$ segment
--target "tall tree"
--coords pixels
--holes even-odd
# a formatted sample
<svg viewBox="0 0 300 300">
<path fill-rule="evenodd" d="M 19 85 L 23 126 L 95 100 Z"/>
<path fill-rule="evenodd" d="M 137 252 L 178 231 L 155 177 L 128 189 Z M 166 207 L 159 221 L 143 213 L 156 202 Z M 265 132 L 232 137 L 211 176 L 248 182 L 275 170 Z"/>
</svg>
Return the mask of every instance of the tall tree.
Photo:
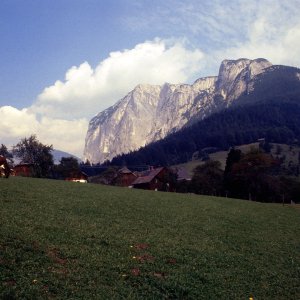
<svg viewBox="0 0 300 300">
<path fill-rule="evenodd" d="M 200 165 L 195 168 L 193 178 L 192 176 L 191 187 L 190 185 L 192 191 L 198 194 L 215 195 L 220 195 L 222 190 L 223 175 L 223 171 L 221 169 L 221 165 L 219 161 L 207 161 L 202 165 Z"/>
<path fill-rule="evenodd" d="M 36 135 L 32 135 L 28 138 L 24 138 L 17 144 L 13 148 L 13 155 L 19 158 L 21 163 L 28 163 L 33 165 L 34 171 L 34 177 L 47 177 L 53 164 L 53 157 L 51 153 L 53 149 L 52 145 L 45 145 L 39 142 Z"/>
<path fill-rule="evenodd" d="M 57 170 L 60 175 L 65 178 L 70 177 L 72 177 L 80 171 L 78 160 L 76 158 L 69 156 L 71 157 L 62 157 L 60 161 L 60 163 L 57 167 Z"/>
<path fill-rule="evenodd" d="M 234 183 L 232 179 L 231 173 L 233 165 L 241 160 L 242 156 L 242 154 L 241 150 L 237 149 L 233 148 L 231 148 L 227 156 L 225 169 L 224 174 L 224 188 L 226 196 L 234 189 Z"/>
<path fill-rule="evenodd" d="M 275 201 L 277 200 L 273 197 L 281 191 L 275 189 L 280 186 L 278 179 L 274 174 L 274 170 L 278 164 L 278 163 L 271 155 L 257 151 L 251 151 L 243 156 L 239 161 L 233 164 L 231 169 L 227 175 L 229 191 L 229 195 L 233 197 L 266 202 L 269 201 Z"/>
</svg>

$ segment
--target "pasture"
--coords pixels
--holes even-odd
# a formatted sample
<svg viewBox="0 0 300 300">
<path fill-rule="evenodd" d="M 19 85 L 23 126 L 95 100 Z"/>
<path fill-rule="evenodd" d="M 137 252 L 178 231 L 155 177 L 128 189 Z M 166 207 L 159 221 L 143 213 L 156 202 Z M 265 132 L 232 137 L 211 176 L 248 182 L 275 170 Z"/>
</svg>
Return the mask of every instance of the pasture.
<svg viewBox="0 0 300 300">
<path fill-rule="evenodd" d="M 300 210 L 293 207 L 195 195 L 155 192 L 51 180 L 18 177 L 0 180 L 0 299 L 229 299 L 300 299 Z"/>
</svg>

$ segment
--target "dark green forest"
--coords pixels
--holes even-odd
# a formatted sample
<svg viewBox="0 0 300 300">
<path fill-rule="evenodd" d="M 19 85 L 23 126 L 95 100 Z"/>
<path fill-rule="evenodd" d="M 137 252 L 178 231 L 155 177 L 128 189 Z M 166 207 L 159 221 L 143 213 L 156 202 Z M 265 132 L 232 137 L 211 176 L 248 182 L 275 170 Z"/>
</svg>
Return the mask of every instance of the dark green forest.
<svg viewBox="0 0 300 300">
<path fill-rule="evenodd" d="M 219 150 L 227 150 L 232 146 L 252 143 L 261 138 L 265 138 L 269 142 L 290 144 L 300 139 L 300 107 L 298 99 L 291 98 L 282 100 L 274 100 L 263 103 L 235 107 L 213 115 L 208 118 L 169 136 L 162 140 L 149 145 L 131 153 L 115 157 L 109 164 L 114 165 L 131 165 L 142 164 L 167 166 L 185 162 L 190 160 L 196 151 L 205 152 L 205 148 L 213 147 Z"/>
</svg>

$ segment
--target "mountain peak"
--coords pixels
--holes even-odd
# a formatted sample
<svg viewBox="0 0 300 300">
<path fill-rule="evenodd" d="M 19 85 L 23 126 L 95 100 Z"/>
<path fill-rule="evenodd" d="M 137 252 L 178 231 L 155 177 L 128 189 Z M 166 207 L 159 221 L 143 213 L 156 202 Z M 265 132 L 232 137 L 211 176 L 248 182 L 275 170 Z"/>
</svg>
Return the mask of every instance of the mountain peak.
<svg viewBox="0 0 300 300">
<path fill-rule="evenodd" d="M 253 59 L 242 58 L 237 60 L 224 60 L 221 64 L 218 76 L 212 76 L 198 79 L 192 84 L 176 84 L 166 83 L 162 85 L 139 84 L 115 105 L 101 113 L 91 120 L 87 134 L 84 154 L 85 158 L 94 163 L 110 160 L 117 155 L 135 150 L 152 142 L 163 138 L 170 134 L 195 121 L 204 119 L 214 113 L 227 107 L 242 94 L 249 91 L 253 88 L 253 78 L 272 65 L 264 58 Z"/>
<path fill-rule="evenodd" d="M 231 101 L 241 95 L 245 91 L 247 90 L 247 86 L 246 82 L 249 82 L 255 76 L 265 71 L 263 70 L 273 65 L 268 60 L 261 58 L 255 59 L 253 60 L 245 58 L 234 60 L 223 60 L 220 66 L 217 84 L 218 93 L 223 96 L 224 99 Z"/>
</svg>

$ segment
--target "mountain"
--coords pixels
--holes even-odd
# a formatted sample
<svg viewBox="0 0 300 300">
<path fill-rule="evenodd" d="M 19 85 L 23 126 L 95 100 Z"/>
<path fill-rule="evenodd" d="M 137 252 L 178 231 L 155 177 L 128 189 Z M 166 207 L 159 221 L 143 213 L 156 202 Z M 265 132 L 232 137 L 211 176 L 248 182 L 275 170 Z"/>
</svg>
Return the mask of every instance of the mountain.
<svg viewBox="0 0 300 300">
<path fill-rule="evenodd" d="M 284 66 L 272 66 L 260 74 L 254 77 L 252 89 L 238 97 L 230 107 L 214 114 L 189 126 L 183 128 L 177 132 L 169 135 L 165 138 L 141 148 L 128 154 L 119 155 L 112 160 L 111 164 L 114 165 L 124 164 L 129 165 L 148 164 L 153 165 L 171 165 L 186 162 L 196 157 L 201 158 L 206 158 L 209 151 L 226 150 L 232 146 L 252 143 L 261 138 L 265 138 L 268 142 L 290 144 L 300 143 L 300 70 L 296 68 Z"/>
<path fill-rule="evenodd" d="M 53 156 L 54 164 L 59 164 L 62 157 L 72 157 L 78 160 L 79 164 L 82 160 L 74 155 L 60 150 L 55 149 L 54 148 L 51 152 Z"/>
<path fill-rule="evenodd" d="M 161 86 L 155 85 L 139 85 L 113 106 L 101 112 L 90 121 L 85 142 L 84 157 L 93 163 L 103 162 L 123 153 L 128 153 L 153 142 L 160 140 L 184 127 L 189 126 L 235 104 L 240 95 L 248 94 L 253 91 L 256 78 L 273 65 L 265 59 L 240 59 L 238 60 L 224 60 L 221 64 L 218 76 L 200 78 L 191 85 L 187 84 L 171 84 L 167 83 Z"/>
</svg>

